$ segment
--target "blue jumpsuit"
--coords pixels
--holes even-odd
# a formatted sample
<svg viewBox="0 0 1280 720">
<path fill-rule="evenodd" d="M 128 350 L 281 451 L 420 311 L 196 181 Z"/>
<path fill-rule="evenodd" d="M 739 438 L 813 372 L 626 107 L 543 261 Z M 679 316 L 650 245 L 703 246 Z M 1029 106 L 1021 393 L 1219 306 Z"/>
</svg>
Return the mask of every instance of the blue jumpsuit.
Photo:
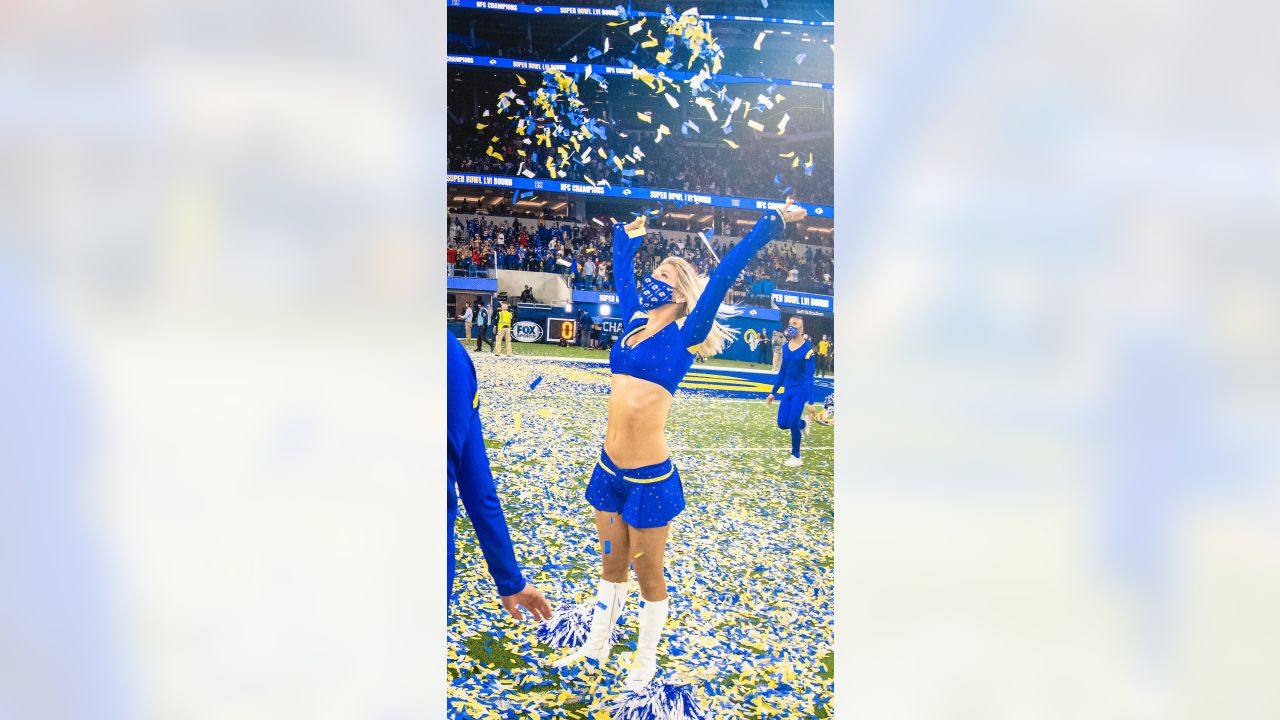
<svg viewBox="0 0 1280 720">
<path fill-rule="evenodd" d="M 792 439 L 792 455 L 800 458 L 800 445 L 804 420 L 803 411 L 811 395 L 815 370 L 814 350 L 810 341 L 805 340 L 799 347 L 793 350 L 788 342 L 782 344 L 782 360 L 777 378 L 772 389 L 774 396 L 783 393 L 778 406 L 777 424 L 780 429 L 790 429 Z"/>
<path fill-rule="evenodd" d="M 499 595 L 504 597 L 520 592 L 526 583 L 516 558 L 485 450 L 478 408 L 478 386 L 473 364 L 468 354 L 456 337 L 449 333 L 447 361 L 447 397 L 448 517 L 447 521 L 449 598 L 451 598 L 455 571 L 455 548 L 454 529 L 460 496 L 474 528 L 491 576 L 494 580 Z"/>
</svg>

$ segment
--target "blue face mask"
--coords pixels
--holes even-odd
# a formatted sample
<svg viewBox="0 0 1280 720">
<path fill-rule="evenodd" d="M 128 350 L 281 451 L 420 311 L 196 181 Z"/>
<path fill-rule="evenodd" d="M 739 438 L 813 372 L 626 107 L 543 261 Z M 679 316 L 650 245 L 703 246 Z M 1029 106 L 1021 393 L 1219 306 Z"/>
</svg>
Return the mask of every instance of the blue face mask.
<svg viewBox="0 0 1280 720">
<path fill-rule="evenodd" d="M 650 275 L 642 278 L 640 294 L 640 304 L 646 310 L 651 310 L 672 302 L 674 291 L 672 286 Z"/>
<path fill-rule="evenodd" d="M 789 325 L 784 332 L 784 336 L 789 339 L 795 338 L 799 333 L 798 329 L 794 326 Z"/>
</svg>

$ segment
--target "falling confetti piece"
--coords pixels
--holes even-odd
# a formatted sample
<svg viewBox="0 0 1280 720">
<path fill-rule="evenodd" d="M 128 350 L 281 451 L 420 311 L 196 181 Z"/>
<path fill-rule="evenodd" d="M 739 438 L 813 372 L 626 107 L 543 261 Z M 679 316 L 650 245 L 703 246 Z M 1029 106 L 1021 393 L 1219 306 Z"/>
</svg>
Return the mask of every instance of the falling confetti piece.
<svg viewBox="0 0 1280 720">
<path fill-rule="evenodd" d="M 636 114 L 639 120 L 646 123 L 652 123 L 652 116 L 650 112 L 637 112 Z"/>
<path fill-rule="evenodd" d="M 477 123 L 475 127 L 478 130 L 482 130 L 488 127 L 487 124 L 479 123 Z"/>
<path fill-rule="evenodd" d="M 765 128 L 762 124 L 758 122 L 753 120 L 749 120 L 747 124 L 750 128 L 759 132 L 763 132 Z"/>
<path fill-rule="evenodd" d="M 679 107 L 679 102 L 669 93 L 665 93 L 664 96 L 670 106 L 674 109 Z"/>
<path fill-rule="evenodd" d="M 722 140 L 727 144 L 733 149 L 739 149 L 739 145 L 733 141 L 728 139 Z"/>
<path fill-rule="evenodd" d="M 799 53 L 801 54 L 796 55 L 795 60 L 796 64 L 800 64 L 804 61 L 807 56 L 808 55 L 804 53 Z"/>
<path fill-rule="evenodd" d="M 785 133 L 786 126 L 790 119 L 790 115 L 785 112 L 782 118 L 778 125 L 778 134 L 781 135 Z"/>
<path fill-rule="evenodd" d="M 756 51 L 760 51 L 762 42 L 765 37 L 767 33 L 765 31 L 761 31 L 758 36 L 753 46 Z"/>
<path fill-rule="evenodd" d="M 643 17 L 640 21 L 630 26 L 629 30 L 629 34 L 633 35 L 640 31 L 643 27 L 645 23 L 645 19 Z"/>
</svg>

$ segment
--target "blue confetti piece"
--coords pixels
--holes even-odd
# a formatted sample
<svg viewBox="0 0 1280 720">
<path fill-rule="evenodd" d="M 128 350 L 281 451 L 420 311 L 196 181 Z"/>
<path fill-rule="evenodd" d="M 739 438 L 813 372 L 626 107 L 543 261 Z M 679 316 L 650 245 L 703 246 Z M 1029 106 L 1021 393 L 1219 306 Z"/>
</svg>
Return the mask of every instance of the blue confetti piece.
<svg viewBox="0 0 1280 720">
<path fill-rule="evenodd" d="M 768 0 L 761 0 L 763 8 L 768 8 L 769 4 Z"/>
<path fill-rule="evenodd" d="M 532 383 L 530 386 L 530 390 L 532 390 L 540 384 L 542 380 L 542 376 L 538 376 Z"/>
<path fill-rule="evenodd" d="M 588 51 L 588 59 L 594 59 L 604 54 L 600 50 L 592 46 L 589 46 Z"/>
<path fill-rule="evenodd" d="M 733 130 L 732 124 L 728 124 L 723 127 L 723 130 L 725 134 L 731 134 Z"/>
</svg>

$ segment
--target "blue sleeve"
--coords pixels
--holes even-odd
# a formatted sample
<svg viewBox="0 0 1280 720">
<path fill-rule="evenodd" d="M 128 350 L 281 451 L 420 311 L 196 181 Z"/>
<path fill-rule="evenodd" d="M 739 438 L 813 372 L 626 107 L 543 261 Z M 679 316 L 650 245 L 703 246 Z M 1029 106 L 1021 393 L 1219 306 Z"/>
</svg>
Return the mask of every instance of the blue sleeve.
<svg viewBox="0 0 1280 720">
<path fill-rule="evenodd" d="M 783 386 L 786 375 L 792 361 L 790 355 L 786 352 L 787 344 L 783 343 L 779 347 L 778 351 L 782 353 L 782 358 L 777 376 L 770 394 L 778 394 L 779 387 Z"/>
<path fill-rule="evenodd" d="M 513 595 L 523 589 L 525 582 L 516 558 L 486 453 L 478 409 L 477 385 L 473 365 L 456 338 L 450 336 L 449 378 L 447 395 L 449 461 L 456 469 L 457 492 L 473 525 L 490 573 L 501 596 Z"/>
<path fill-rule="evenodd" d="M 785 225 L 780 212 L 774 211 L 761 218 L 750 232 L 726 254 L 711 274 L 707 284 L 696 305 L 689 313 L 681 329 L 683 342 L 687 347 L 703 343 L 710 331 L 718 309 L 726 293 L 754 255 L 771 240 L 781 238 Z"/>
<path fill-rule="evenodd" d="M 615 223 L 613 227 L 613 272 L 616 291 L 618 295 L 622 313 L 621 318 L 624 325 L 630 321 L 633 315 L 639 308 L 639 300 L 636 288 L 636 274 L 634 266 L 634 256 L 645 236 L 642 232 L 634 238 L 630 237 L 622 223 Z"/>
<path fill-rule="evenodd" d="M 812 393 L 813 384 L 816 373 L 816 360 L 815 356 L 816 352 L 811 343 L 806 343 L 807 350 L 804 361 L 804 370 L 803 385 L 805 392 L 805 398 L 804 402 L 808 403 Z"/>
</svg>

